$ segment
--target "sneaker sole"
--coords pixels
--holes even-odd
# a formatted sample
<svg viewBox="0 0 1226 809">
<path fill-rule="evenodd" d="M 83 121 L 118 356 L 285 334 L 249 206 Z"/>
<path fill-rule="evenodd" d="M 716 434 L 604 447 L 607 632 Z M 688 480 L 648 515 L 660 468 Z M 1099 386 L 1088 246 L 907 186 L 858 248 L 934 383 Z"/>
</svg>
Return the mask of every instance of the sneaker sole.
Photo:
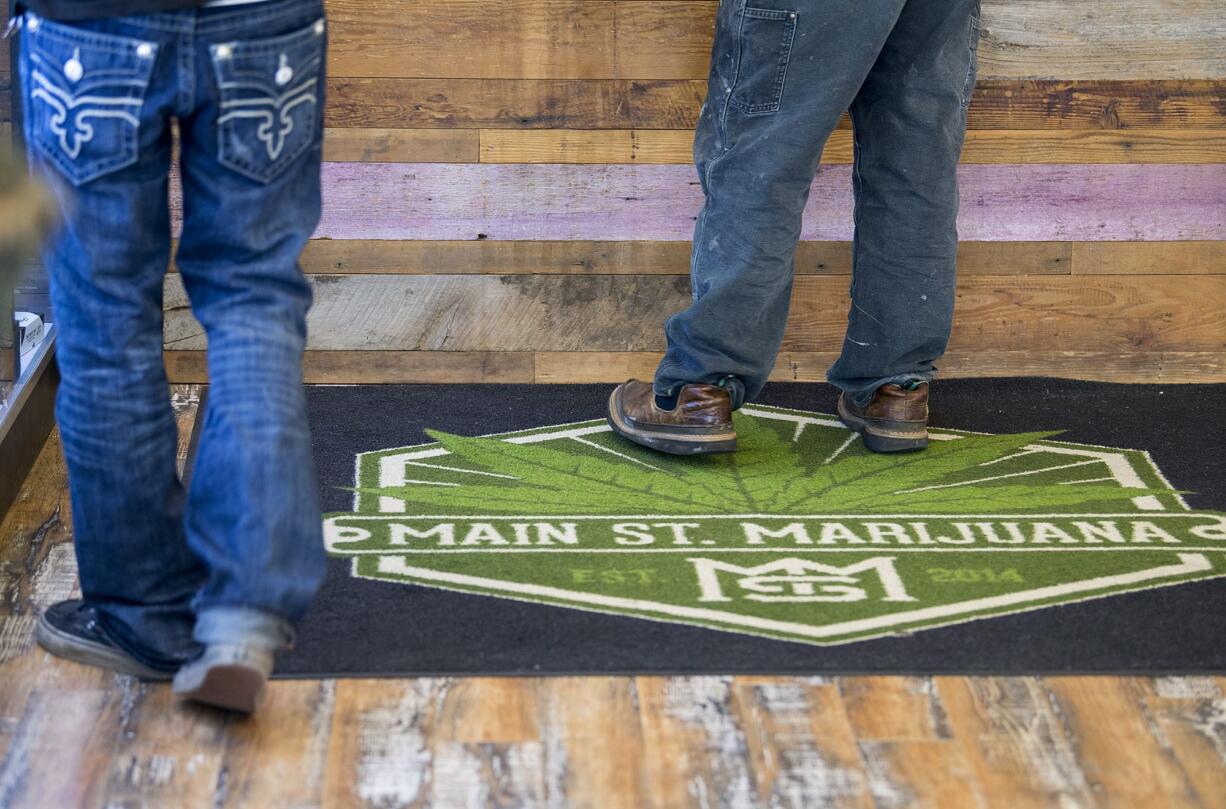
<svg viewBox="0 0 1226 809">
<path fill-rule="evenodd" d="M 737 448 L 737 440 L 735 432 L 720 432 L 707 435 L 693 435 L 685 433 L 649 432 L 635 429 L 623 421 L 616 405 L 616 398 L 619 389 L 615 389 L 609 398 L 607 420 L 612 430 L 619 435 L 635 443 L 653 450 L 675 455 L 699 455 L 735 452 Z"/>
<path fill-rule="evenodd" d="M 36 626 L 36 639 L 40 647 L 54 656 L 86 665 L 102 668 L 152 681 L 167 681 L 172 679 L 173 673 L 152 669 L 131 658 L 121 651 L 107 646 L 83 639 L 60 630 L 47 621 L 45 615 L 41 615 Z"/>
<path fill-rule="evenodd" d="M 848 428 L 861 435 L 864 445 L 871 451 L 883 454 L 914 452 L 927 448 L 929 441 L 926 431 L 913 437 L 901 437 L 881 434 L 873 431 L 869 423 L 847 412 L 840 397 L 838 404 L 838 417 Z"/>
<path fill-rule="evenodd" d="M 253 667 L 237 663 L 215 665 L 202 668 L 198 671 L 185 669 L 175 679 L 173 692 L 182 698 L 227 710 L 248 714 L 254 713 L 264 700 L 266 679 L 262 671 Z"/>
</svg>

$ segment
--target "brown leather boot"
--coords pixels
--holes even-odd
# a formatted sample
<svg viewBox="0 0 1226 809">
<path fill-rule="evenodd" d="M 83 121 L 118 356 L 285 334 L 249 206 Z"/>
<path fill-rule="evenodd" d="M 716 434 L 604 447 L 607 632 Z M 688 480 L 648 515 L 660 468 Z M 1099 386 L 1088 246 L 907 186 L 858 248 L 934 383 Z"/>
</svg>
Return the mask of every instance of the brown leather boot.
<svg viewBox="0 0 1226 809">
<path fill-rule="evenodd" d="M 865 446 L 872 451 L 882 453 L 907 452 L 925 449 L 928 443 L 927 429 L 929 388 L 928 383 L 922 383 L 911 391 L 896 384 L 887 384 L 877 390 L 869 404 L 863 407 L 858 406 L 843 392 L 838 398 L 838 415 L 845 425 L 862 435 Z"/>
<path fill-rule="evenodd" d="M 731 399 L 727 390 L 708 384 L 687 384 L 679 390 L 675 409 L 663 410 L 657 405 L 652 384 L 630 379 L 616 388 L 609 398 L 608 422 L 616 433 L 640 445 L 666 453 L 681 455 L 706 454 L 735 451 L 737 446 L 732 417 Z"/>
</svg>

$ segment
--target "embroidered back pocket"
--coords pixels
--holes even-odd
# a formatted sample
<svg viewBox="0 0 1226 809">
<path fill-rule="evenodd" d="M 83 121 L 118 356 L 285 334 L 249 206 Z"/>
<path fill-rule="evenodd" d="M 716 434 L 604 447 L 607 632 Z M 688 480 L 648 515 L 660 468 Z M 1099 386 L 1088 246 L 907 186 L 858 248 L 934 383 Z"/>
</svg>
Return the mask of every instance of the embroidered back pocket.
<svg viewBox="0 0 1226 809">
<path fill-rule="evenodd" d="M 747 114 L 763 114 L 777 111 L 780 106 L 797 23 L 797 15 L 794 11 L 747 7 L 743 10 L 738 38 L 739 52 L 736 78 L 729 96 L 729 105 Z"/>
<path fill-rule="evenodd" d="M 23 46 L 23 82 L 29 140 L 33 150 L 59 169 L 72 184 L 80 185 L 137 162 L 141 114 L 157 51 L 156 43 L 76 28 L 27 14 L 24 23 Z"/>
<path fill-rule="evenodd" d="M 233 170 L 258 182 L 267 183 L 274 179 L 317 142 L 320 136 L 320 106 L 325 48 L 325 22 L 321 19 L 302 30 L 275 38 L 213 44 L 209 47 L 221 98 L 218 119 L 219 161 Z"/>
</svg>

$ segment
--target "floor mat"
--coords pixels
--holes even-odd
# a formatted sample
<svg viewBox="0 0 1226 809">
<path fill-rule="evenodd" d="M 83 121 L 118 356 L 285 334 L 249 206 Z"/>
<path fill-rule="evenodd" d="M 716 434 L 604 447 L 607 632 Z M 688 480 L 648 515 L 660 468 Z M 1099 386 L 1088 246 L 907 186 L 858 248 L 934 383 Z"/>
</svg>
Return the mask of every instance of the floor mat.
<svg viewBox="0 0 1226 809">
<path fill-rule="evenodd" d="M 736 416 L 742 450 L 729 456 L 682 458 L 653 454 L 611 435 L 602 419 L 610 386 L 316 386 L 308 392 L 330 558 L 329 577 L 278 674 L 285 677 L 456 674 L 761 673 L 1193 673 L 1226 669 L 1226 386 L 1133 386 L 1029 378 L 943 381 L 934 386 L 931 448 L 905 456 L 875 456 L 834 418 L 835 390 L 819 384 L 774 384 Z"/>
</svg>

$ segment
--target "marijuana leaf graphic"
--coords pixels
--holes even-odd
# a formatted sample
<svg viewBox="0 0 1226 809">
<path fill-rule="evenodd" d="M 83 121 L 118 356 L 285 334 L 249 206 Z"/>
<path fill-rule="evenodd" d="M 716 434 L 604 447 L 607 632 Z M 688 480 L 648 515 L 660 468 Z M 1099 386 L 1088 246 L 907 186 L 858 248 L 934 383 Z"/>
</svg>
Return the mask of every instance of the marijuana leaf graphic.
<svg viewBox="0 0 1226 809">
<path fill-rule="evenodd" d="M 364 493 L 401 499 L 413 510 L 460 510 L 481 514 L 592 515 L 639 514 L 928 514 L 1076 512 L 1092 508 L 1124 507 L 1131 498 L 1172 492 L 1120 486 L 1099 459 L 1046 457 L 1035 465 L 1035 447 L 1053 434 L 1044 432 L 997 435 L 967 435 L 935 442 L 924 452 L 900 456 L 871 454 L 851 433 L 840 429 L 809 430 L 740 413 L 736 417 L 741 449 L 736 454 L 701 457 L 662 456 L 601 432 L 545 443 L 518 443 L 495 437 L 471 438 L 436 432 L 429 433 L 450 455 L 444 468 L 453 474 L 450 482 L 421 481 L 398 486 L 359 488 Z"/>
</svg>

